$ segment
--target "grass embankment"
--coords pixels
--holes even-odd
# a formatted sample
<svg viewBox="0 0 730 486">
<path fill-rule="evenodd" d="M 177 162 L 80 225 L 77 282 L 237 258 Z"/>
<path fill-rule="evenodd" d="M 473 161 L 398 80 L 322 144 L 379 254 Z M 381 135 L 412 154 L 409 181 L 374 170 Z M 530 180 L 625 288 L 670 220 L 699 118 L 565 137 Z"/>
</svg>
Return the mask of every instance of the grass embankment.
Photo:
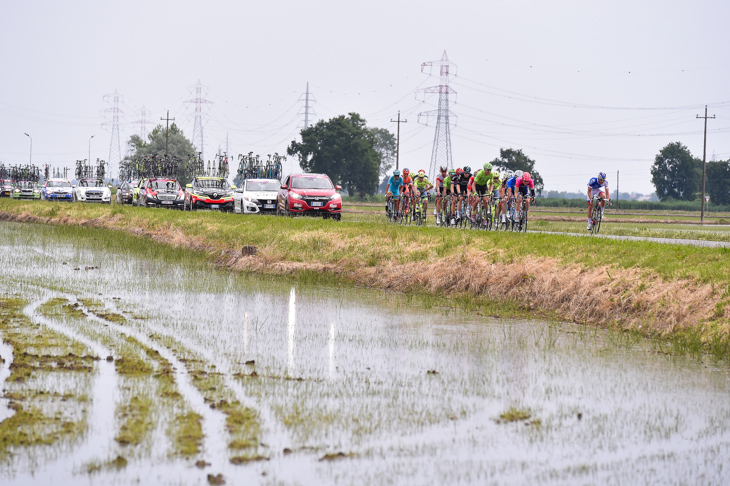
<svg viewBox="0 0 730 486">
<path fill-rule="evenodd" d="M 122 207 L 0 201 L 0 218 L 8 220 L 86 226 L 119 230 L 170 245 L 205 252 L 209 260 L 236 271 L 292 275 L 309 282 L 346 282 L 375 288 L 422 293 L 451 299 L 454 304 L 479 307 L 485 314 L 507 316 L 542 316 L 638 332 L 644 335 L 666 338 L 694 350 L 711 350 L 717 355 L 727 355 L 730 347 L 730 251 L 638 241 L 624 241 L 545 234 L 464 231 L 394 226 L 376 222 L 352 223 L 303 218 L 250 217 L 217 213 L 190 213 Z M 240 247 L 252 244 L 259 249 L 255 256 L 241 256 Z M 142 239 L 137 245 L 141 251 L 154 251 Z"/>
</svg>

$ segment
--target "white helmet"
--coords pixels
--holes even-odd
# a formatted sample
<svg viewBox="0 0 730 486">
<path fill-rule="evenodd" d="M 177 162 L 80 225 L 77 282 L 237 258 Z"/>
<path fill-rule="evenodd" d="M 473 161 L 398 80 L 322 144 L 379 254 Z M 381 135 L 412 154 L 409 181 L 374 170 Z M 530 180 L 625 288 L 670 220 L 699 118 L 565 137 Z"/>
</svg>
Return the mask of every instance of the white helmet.
<svg viewBox="0 0 730 486">
<path fill-rule="evenodd" d="M 518 170 L 514 172 L 514 176 L 517 178 L 523 177 L 522 176 L 524 172 L 520 170 Z"/>
<path fill-rule="evenodd" d="M 510 178 L 514 177 L 514 172 L 512 170 L 508 170 L 506 173 L 506 178 L 508 179 L 512 179 Z"/>
</svg>

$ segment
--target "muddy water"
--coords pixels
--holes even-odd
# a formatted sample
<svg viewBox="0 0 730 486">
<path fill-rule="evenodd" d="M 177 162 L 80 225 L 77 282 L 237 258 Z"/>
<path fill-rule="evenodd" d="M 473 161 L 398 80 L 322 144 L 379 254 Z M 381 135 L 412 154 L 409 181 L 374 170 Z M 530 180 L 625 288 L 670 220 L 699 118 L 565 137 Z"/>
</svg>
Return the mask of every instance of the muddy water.
<svg viewBox="0 0 730 486">
<path fill-rule="evenodd" d="M 65 236 L 56 228 L 2 223 L 0 227 L 1 293 L 23 295 L 31 304 L 25 309 L 34 321 L 76 336 L 89 348 L 105 354 L 105 340 L 132 335 L 173 363 L 182 400 L 203 417 L 204 438 L 200 454 L 183 459 L 168 452 L 169 440 L 162 425 L 155 431 L 150 454 L 114 443 L 110 410 L 119 401 L 118 378 L 105 360 L 97 362 L 90 394 L 89 426 L 83 438 L 49 455 L 40 447 L 15 450 L 16 457 L 34 459 L 0 462 L 0 484 L 208 484 L 208 474 L 222 474 L 228 484 L 520 484 L 651 483 L 728 484 L 730 472 L 730 374 L 727 365 L 658 354 L 652 344 L 576 326 L 493 319 L 394 294 L 231 275 L 196 264 L 172 263 L 161 258 L 138 258 L 139 251 L 105 249 L 106 233 L 89 230 L 83 238 Z M 186 377 L 192 358 L 220 374 L 226 393 L 257 412 L 261 427 L 257 452 L 264 460 L 232 465 L 223 413 L 207 406 L 202 395 Z M 72 299 L 97 299 L 107 311 L 124 315 L 126 323 L 105 325 L 94 315 L 82 326 L 38 316 L 37 307 L 59 294 Z M 119 455 L 129 457 L 126 467 L 84 472 L 89 461 L 108 461 Z M 529 413 L 530 417 L 507 423 L 499 417 L 511 408 Z M 0 384 L 7 378 L 7 363 L 0 367 Z M 8 415 L 4 401 L 0 400 L 0 420 Z M 201 469 L 193 464 L 199 459 L 211 464 Z M 0 346 L 4 359 L 11 350 Z"/>
</svg>

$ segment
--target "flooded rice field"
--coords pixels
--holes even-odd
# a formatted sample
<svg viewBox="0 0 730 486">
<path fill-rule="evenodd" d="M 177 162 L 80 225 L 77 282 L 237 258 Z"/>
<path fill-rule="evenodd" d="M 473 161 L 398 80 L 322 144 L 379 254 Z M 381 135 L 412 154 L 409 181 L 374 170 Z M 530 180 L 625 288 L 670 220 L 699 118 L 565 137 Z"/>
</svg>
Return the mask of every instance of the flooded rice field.
<svg viewBox="0 0 730 486">
<path fill-rule="evenodd" d="M 292 281 L 236 275 L 214 270 L 192 256 L 188 263 L 172 250 L 145 250 L 154 244 L 101 230 L 0 223 L 0 357 L 0 484 L 513 484 L 538 483 L 551 484 L 727 484 L 730 480 L 730 375 L 727 364 L 666 355 L 651 342 L 581 326 L 497 319 L 452 309 L 433 299 L 323 284 L 314 277 Z M 130 244 L 112 244 L 114 238 L 130 240 Z"/>
</svg>

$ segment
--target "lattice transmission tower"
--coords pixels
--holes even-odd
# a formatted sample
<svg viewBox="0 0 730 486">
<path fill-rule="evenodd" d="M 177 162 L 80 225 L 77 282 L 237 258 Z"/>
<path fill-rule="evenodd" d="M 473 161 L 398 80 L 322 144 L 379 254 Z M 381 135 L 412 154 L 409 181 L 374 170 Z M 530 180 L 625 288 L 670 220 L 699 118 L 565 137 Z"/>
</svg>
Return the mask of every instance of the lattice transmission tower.
<svg viewBox="0 0 730 486">
<path fill-rule="evenodd" d="M 214 102 L 204 99 L 203 98 L 203 89 L 205 89 L 207 94 L 208 87 L 201 84 L 199 79 L 197 83 L 194 87 L 195 95 L 194 99 L 186 100 L 185 103 L 191 103 L 195 104 L 194 123 L 193 136 L 191 141 L 198 151 L 202 153 L 202 160 L 205 160 L 204 153 L 204 139 L 202 113 L 202 108 L 204 104 L 211 104 Z"/>
<path fill-rule="evenodd" d="M 298 115 L 304 115 L 304 123 L 303 128 L 306 130 L 310 125 L 310 116 L 315 118 L 316 114 L 311 105 L 317 101 L 314 96 L 309 90 L 309 84 L 307 81 L 305 93 L 301 95 L 298 101 L 300 102 L 304 102 L 304 106 L 299 110 Z"/>
<path fill-rule="evenodd" d="M 445 50 L 441 59 L 422 63 L 421 72 L 431 75 L 434 67 L 439 67 L 440 85 L 421 89 L 416 91 L 425 97 L 429 94 L 438 93 L 438 109 L 419 113 L 418 122 L 427 125 L 432 117 L 436 116 L 436 124 L 430 166 L 428 174 L 431 181 L 435 179 L 439 166 L 443 165 L 452 169 L 452 153 L 450 135 L 451 118 L 456 118 L 455 114 L 450 111 L 450 95 L 456 95 L 456 91 L 449 86 L 449 75 L 456 75 L 456 65 L 450 62 Z M 451 102 L 455 103 L 455 96 Z"/>
<path fill-rule="evenodd" d="M 140 129 L 139 134 L 140 138 L 144 141 L 147 137 L 147 125 L 155 123 L 153 121 L 146 119 L 149 113 L 144 105 L 143 105 L 141 109 L 140 118 L 132 122 L 132 123 L 136 125 L 140 125 Z"/>
<path fill-rule="evenodd" d="M 110 148 L 110 152 L 108 160 L 108 173 L 111 178 L 114 173 L 118 173 L 118 167 L 121 160 L 121 148 L 119 132 L 120 114 L 125 113 L 118 107 L 121 97 L 116 89 L 113 94 L 105 94 L 102 99 L 112 106 L 104 110 L 105 113 L 112 113 L 112 123 L 106 122 L 101 125 L 104 127 L 111 125 L 112 129 Z"/>
</svg>

